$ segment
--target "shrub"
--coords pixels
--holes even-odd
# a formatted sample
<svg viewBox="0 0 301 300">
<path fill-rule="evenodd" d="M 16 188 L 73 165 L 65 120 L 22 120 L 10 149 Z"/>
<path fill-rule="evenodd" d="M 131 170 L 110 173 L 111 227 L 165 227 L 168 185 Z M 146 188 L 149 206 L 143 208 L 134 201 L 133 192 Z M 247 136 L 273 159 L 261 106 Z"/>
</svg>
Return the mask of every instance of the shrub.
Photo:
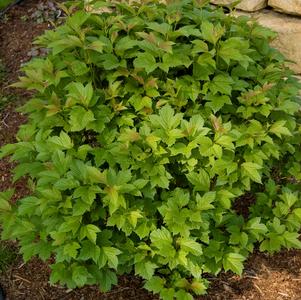
<svg viewBox="0 0 301 300">
<path fill-rule="evenodd" d="M 268 44 L 275 34 L 245 17 L 235 18 L 209 6 L 206 1 L 142 1 L 129 5 L 123 2 L 81 4 L 66 20 L 66 24 L 44 34 L 36 43 L 51 50 L 47 57 L 34 60 L 24 67 L 25 75 L 17 86 L 36 90 L 36 95 L 21 109 L 29 116 L 29 122 L 20 128 L 17 143 L 3 147 L 1 157 L 9 155 L 19 163 L 14 172 L 14 180 L 27 175 L 33 194 L 11 205 L 9 201 L 10 191 L 1 194 L 3 239 L 18 239 L 25 261 L 36 255 L 43 259 L 52 258 L 51 283 L 59 282 L 71 288 L 97 283 L 106 292 L 117 282 L 116 274 L 134 272 L 145 280 L 145 287 L 165 299 L 193 299 L 193 295 L 203 295 L 207 289 L 206 273 L 217 274 L 223 270 L 242 274 L 244 261 L 257 245 L 261 251 L 277 252 L 282 248 L 301 248 L 298 238 L 301 221 L 300 185 L 301 133 L 297 82 L 286 67 L 284 57 Z M 251 202 L 243 195 L 248 193 L 254 195 Z"/>
<path fill-rule="evenodd" d="M 0 4 L 0 9 L 4 9 L 10 5 L 12 4 L 13 0 L 2 0 Z M 0 14 L 1 16 L 1 11 Z"/>
</svg>

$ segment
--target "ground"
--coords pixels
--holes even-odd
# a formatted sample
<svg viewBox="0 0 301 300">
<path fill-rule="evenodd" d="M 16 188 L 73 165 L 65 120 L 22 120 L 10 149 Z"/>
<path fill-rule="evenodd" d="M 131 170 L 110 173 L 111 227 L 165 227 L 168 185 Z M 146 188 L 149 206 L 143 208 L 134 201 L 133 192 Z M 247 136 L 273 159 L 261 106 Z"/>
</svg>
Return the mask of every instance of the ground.
<svg viewBox="0 0 301 300">
<path fill-rule="evenodd" d="M 16 107 L 27 100 L 31 96 L 28 92 L 21 90 L 16 90 L 8 87 L 9 84 L 17 80 L 21 64 L 37 54 L 37 50 L 32 47 L 32 39 L 51 26 L 47 19 L 57 13 L 51 10 L 52 5 L 48 1 L 26 0 L 23 4 L 12 9 L 6 17 L 0 21 L 0 57 L 5 67 L 6 73 L 2 82 L 0 77 L 0 146 L 14 141 L 18 126 L 26 121 L 26 117 L 16 112 Z M 241 278 L 230 273 L 222 274 L 218 277 L 210 277 L 211 287 L 207 296 L 198 298 L 198 300 L 301 300 L 301 251 L 284 251 L 272 256 L 261 253 L 254 253 L 246 264 L 245 272 Z M 0 282 L 7 294 L 7 300 L 97 300 L 126 300 L 153 300 L 158 298 L 150 294 L 142 288 L 143 282 L 134 276 L 122 276 L 119 280 L 119 285 L 110 292 L 102 295 L 96 287 L 87 287 L 82 289 L 70 290 L 57 286 L 50 286 L 48 279 L 50 270 L 46 264 L 35 258 L 27 264 L 23 263 L 19 255 L 8 268 L 0 274 Z M 26 183 L 24 179 L 12 185 L 11 178 L 11 170 L 14 166 L 8 159 L 0 160 L 0 192 L 9 187 L 14 187 L 16 191 L 15 199 L 19 199 L 27 193 Z M 17 244 L 9 243 L 4 245 L 13 252 L 17 250 Z M 51 13 L 46 9 L 49 4 Z"/>
</svg>

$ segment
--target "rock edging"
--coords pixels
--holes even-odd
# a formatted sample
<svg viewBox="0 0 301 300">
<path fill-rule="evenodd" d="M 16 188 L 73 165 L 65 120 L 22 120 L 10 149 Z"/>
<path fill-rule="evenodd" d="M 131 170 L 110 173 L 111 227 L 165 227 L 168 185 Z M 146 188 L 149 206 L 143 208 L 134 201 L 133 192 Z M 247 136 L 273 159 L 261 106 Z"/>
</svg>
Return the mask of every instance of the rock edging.
<svg viewBox="0 0 301 300">
<path fill-rule="evenodd" d="M 301 0 L 241 0 L 241 2 L 236 5 L 236 8 L 244 11 L 251 12 L 257 11 L 261 9 L 263 9 L 269 6 L 275 10 L 282 13 L 296 15 L 301 16 Z M 228 6 L 233 4 L 233 5 L 238 1 L 236 0 L 211 0 L 210 2 L 215 5 Z"/>
</svg>

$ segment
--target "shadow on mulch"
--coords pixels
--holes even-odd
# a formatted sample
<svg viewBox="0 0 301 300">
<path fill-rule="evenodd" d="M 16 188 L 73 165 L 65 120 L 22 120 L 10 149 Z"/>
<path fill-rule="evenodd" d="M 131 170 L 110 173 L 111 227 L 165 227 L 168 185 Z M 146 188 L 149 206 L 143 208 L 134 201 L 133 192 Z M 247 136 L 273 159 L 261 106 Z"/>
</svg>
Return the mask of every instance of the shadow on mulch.
<svg viewBox="0 0 301 300">
<path fill-rule="evenodd" d="M 283 251 L 277 254 L 269 255 L 257 252 L 252 255 L 246 263 L 244 273 L 242 277 L 223 273 L 216 278 L 212 278 L 208 296 L 199 299 L 214 300 L 282 300 L 286 299 L 293 300 L 301 300 L 301 251 L 293 250 L 290 251 Z"/>
<path fill-rule="evenodd" d="M 153 300 L 158 299 L 142 289 L 142 281 L 133 276 L 121 276 L 119 279 L 119 285 L 109 292 L 104 294 L 101 293 L 96 286 L 87 287 L 79 289 L 70 290 L 57 286 L 51 286 L 48 282 L 48 277 L 50 273 L 49 267 L 44 263 L 37 259 L 34 259 L 25 265 L 20 258 L 18 263 L 2 276 L 0 276 L 0 279 L 4 289 L 7 293 L 7 300 L 60 300 L 95 300 L 99 299 L 104 300 L 116 300 L 120 299 L 137 300 Z"/>
<path fill-rule="evenodd" d="M 213 277 L 209 278 L 211 285 L 207 296 L 195 298 L 198 300 L 280 300 L 284 299 L 297 300 L 301 300 L 301 258 L 300 251 L 284 251 L 273 256 L 257 253 L 253 255 L 248 261 L 242 279 L 238 276 L 228 273 L 224 273 L 216 278 Z M 0 280 L 4 288 L 7 292 L 8 300 L 28 300 L 26 299 L 39 300 L 43 299 L 52 300 L 121 300 L 125 299 L 130 300 L 157 300 L 158 298 L 142 289 L 143 283 L 141 280 L 133 276 L 120 276 L 118 285 L 112 291 L 104 294 L 100 293 L 96 286 L 87 287 L 80 289 L 70 290 L 57 286 L 50 286 L 48 282 L 48 277 L 50 273 L 49 267 L 38 259 L 34 259 L 25 265 L 20 258 L 6 274 L 0 276 Z"/>
</svg>

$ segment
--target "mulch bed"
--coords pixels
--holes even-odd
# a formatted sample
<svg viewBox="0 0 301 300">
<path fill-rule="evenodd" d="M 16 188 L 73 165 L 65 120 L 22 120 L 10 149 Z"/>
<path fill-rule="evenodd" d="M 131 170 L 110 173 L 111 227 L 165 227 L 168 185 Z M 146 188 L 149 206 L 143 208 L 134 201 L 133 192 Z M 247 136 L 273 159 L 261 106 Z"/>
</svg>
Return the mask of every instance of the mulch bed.
<svg viewBox="0 0 301 300">
<path fill-rule="evenodd" d="M 197 298 L 202 300 L 301 300 L 301 251 L 284 251 L 273 256 L 260 253 L 256 253 L 248 260 L 244 274 L 241 278 L 232 274 L 221 274 L 218 278 L 210 277 L 211 285 L 207 296 Z M 16 107 L 27 100 L 31 93 L 21 90 L 13 90 L 7 86 L 18 78 L 20 65 L 31 59 L 28 55 L 32 48 L 32 39 L 51 26 L 46 22 L 37 25 L 36 20 L 31 19 L 32 14 L 39 5 L 48 3 L 45 1 L 27 0 L 23 4 L 12 9 L 5 20 L 0 21 L 0 56 L 8 72 L 5 81 L 0 84 L 0 93 L 6 95 L 13 94 L 17 101 L 8 105 L 5 109 L 0 112 L 0 146 L 15 141 L 15 136 L 19 126 L 26 121 L 26 117 L 15 111 Z M 4 274 L 0 274 L 0 281 L 7 295 L 8 300 L 95 300 L 99 299 L 104 300 L 154 300 L 158 298 L 150 294 L 142 288 L 143 282 L 134 276 L 120 276 L 119 285 L 110 292 L 102 295 L 96 286 L 79 289 L 71 290 L 57 286 L 51 286 L 48 281 L 50 271 L 49 267 L 38 259 L 34 259 L 25 264 L 19 256 L 12 267 Z M 14 187 L 16 191 L 15 199 L 20 198 L 28 193 L 25 179 L 12 184 L 11 169 L 15 166 L 7 159 L 2 159 L 0 163 L 0 192 L 10 187 Z M 235 208 L 243 215 L 248 214 L 244 209 L 244 200 L 248 202 L 252 201 L 252 196 L 246 199 L 240 199 Z"/>
</svg>

